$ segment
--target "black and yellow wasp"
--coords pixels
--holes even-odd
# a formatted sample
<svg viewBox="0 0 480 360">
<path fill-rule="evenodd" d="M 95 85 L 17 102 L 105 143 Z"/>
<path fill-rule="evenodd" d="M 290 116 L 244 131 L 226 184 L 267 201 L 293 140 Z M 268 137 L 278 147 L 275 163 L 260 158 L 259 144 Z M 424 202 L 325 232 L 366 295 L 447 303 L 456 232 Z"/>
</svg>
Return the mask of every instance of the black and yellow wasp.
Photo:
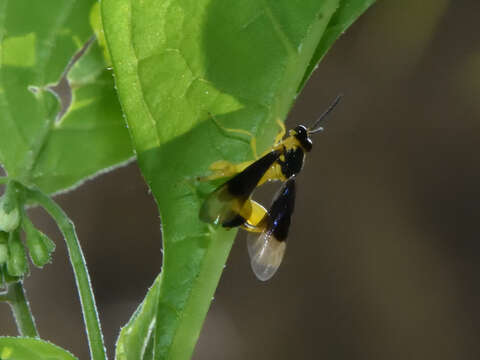
<svg viewBox="0 0 480 360">
<path fill-rule="evenodd" d="M 321 123 L 340 101 L 342 96 L 338 96 L 323 114 L 309 127 L 299 125 L 292 129 L 287 136 L 283 123 L 279 122 L 281 130 L 276 137 L 274 145 L 258 159 L 238 164 L 233 164 L 223 160 L 214 163 L 209 167 L 213 174 L 202 179 L 209 180 L 226 177 L 232 177 L 210 194 L 202 205 L 199 216 L 202 221 L 229 228 L 241 226 L 250 233 L 247 239 L 252 268 L 256 276 L 263 281 L 270 279 L 281 264 L 285 250 L 288 232 L 295 201 L 295 182 L 296 176 L 302 169 L 305 159 L 305 154 L 311 151 L 313 143 L 310 135 L 323 131 Z M 283 185 L 275 197 L 268 212 L 262 205 L 251 199 L 254 189 L 268 181 L 282 181 Z M 256 158 L 255 137 L 252 137 L 251 146 Z M 230 131 L 247 132 L 240 130 L 226 129 Z"/>
</svg>

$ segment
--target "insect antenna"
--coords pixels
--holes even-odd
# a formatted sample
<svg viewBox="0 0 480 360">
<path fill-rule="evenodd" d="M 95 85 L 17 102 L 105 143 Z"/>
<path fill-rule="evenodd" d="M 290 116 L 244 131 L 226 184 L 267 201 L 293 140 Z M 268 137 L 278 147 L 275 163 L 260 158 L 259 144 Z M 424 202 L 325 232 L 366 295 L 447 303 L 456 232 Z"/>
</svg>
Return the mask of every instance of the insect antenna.
<svg viewBox="0 0 480 360">
<path fill-rule="evenodd" d="M 323 127 L 318 125 L 332 112 L 332 111 L 340 101 L 343 96 L 343 94 L 339 94 L 327 109 L 326 109 L 309 129 L 308 131 L 311 135 L 312 134 L 323 131 Z"/>
</svg>

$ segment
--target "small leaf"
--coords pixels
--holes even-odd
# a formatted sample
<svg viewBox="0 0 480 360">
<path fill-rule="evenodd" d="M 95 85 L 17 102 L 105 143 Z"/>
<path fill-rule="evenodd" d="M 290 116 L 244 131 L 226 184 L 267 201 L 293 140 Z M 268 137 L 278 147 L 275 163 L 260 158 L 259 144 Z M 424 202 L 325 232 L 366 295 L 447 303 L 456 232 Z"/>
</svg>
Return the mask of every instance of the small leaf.
<svg viewBox="0 0 480 360">
<path fill-rule="evenodd" d="M 34 184 L 49 193 L 71 187 L 86 177 L 91 176 L 103 169 L 124 162 L 132 156 L 130 141 L 114 90 L 111 74 L 106 68 L 103 52 L 96 42 L 88 43 L 94 37 L 89 18 L 92 7 L 97 4 L 96 0 L 63 0 L 48 5 L 43 2 L 24 0 L 0 1 L 0 44 L 1 48 L 0 65 L 0 162 L 11 177 L 24 183 Z"/>
<path fill-rule="evenodd" d="M 31 338 L 0 337 L 0 359 L 3 360 L 77 360 L 77 358 L 72 355 L 67 351 L 55 345 L 43 340 Z"/>
<path fill-rule="evenodd" d="M 153 348 L 156 316 L 158 304 L 158 299 L 161 277 L 159 276 L 149 290 L 147 295 L 142 303 L 127 324 L 122 328 L 117 342 L 116 351 L 116 360 L 126 360 L 130 359 L 145 360 L 153 359 Z"/>
<path fill-rule="evenodd" d="M 25 249 L 21 241 L 18 230 L 10 233 L 8 244 L 8 251 L 7 270 L 10 275 L 19 277 L 24 275 L 28 270 L 28 266 Z"/>
</svg>

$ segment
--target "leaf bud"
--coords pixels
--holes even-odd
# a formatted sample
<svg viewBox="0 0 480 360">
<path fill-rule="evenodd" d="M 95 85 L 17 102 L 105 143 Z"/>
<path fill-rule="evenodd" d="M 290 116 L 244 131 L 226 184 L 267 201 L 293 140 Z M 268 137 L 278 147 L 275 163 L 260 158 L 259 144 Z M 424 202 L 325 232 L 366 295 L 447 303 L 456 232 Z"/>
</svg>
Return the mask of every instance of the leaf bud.
<svg viewBox="0 0 480 360">
<path fill-rule="evenodd" d="M 25 250 L 22 242 L 19 235 L 19 231 L 15 231 L 10 233 L 8 241 L 8 249 L 7 270 L 8 274 L 12 276 L 23 276 L 27 272 L 28 268 L 27 260 Z"/>
<path fill-rule="evenodd" d="M 55 245 L 53 241 L 46 235 L 40 231 L 35 228 L 30 222 L 29 225 L 24 227 L 26 235 L 26 243 L 29 250 L 30 257 L 34 265 L 41 268 L 42 267 L 51 261 L 51 253 L 55 250 Z"/>
</svg>

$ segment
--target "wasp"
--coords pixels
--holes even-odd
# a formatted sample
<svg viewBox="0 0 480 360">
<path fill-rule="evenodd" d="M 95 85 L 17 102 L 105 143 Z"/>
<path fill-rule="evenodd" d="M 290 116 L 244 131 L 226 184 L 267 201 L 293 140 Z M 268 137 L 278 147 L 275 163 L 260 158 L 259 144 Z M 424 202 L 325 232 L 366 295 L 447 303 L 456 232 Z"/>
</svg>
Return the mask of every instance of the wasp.
<svg viewBox="0 0 480 360">
<path fill-rule="evenodd" d="M 260 280 L 268 280 L 275 272 L 282 260 L 291 217 L 294 209 L 295 189 L 295 177 L 302 170 L 305 160 L 306 153 L 311 152 L 313 144 L 311 135 L 323 131 L 322 122 L 335 107 L 341 99 L 340 94 L 310 127 L 299 125 L 289 131 L 288 137 L 283 123 L 279 122 L 281 129 L 275 140 L 274 145 L 269 149 L 257 160 L 234 164 L 224 161 L 217 161 L 209 167 L 214 173 L 202 179 L 207 181 L 225 177 L 231 178 L 221 185 L 208 196 L 201 207 L 199 216 L 202 221 L 229 228 L 241 227 L 251 233 L 249 237 L 248 244 L 252 268 L 254 272 Z M 251 199 L 253 193 L 256 188 L 269 181 L 282 181 L 283 185 L 275 197 L 268 211 L 260 204 Z M 255 139 L 252 135 L 251 146 L 256 158 Z M 225 130 L 246 133 L 242 130 Z"/>
</svg>

